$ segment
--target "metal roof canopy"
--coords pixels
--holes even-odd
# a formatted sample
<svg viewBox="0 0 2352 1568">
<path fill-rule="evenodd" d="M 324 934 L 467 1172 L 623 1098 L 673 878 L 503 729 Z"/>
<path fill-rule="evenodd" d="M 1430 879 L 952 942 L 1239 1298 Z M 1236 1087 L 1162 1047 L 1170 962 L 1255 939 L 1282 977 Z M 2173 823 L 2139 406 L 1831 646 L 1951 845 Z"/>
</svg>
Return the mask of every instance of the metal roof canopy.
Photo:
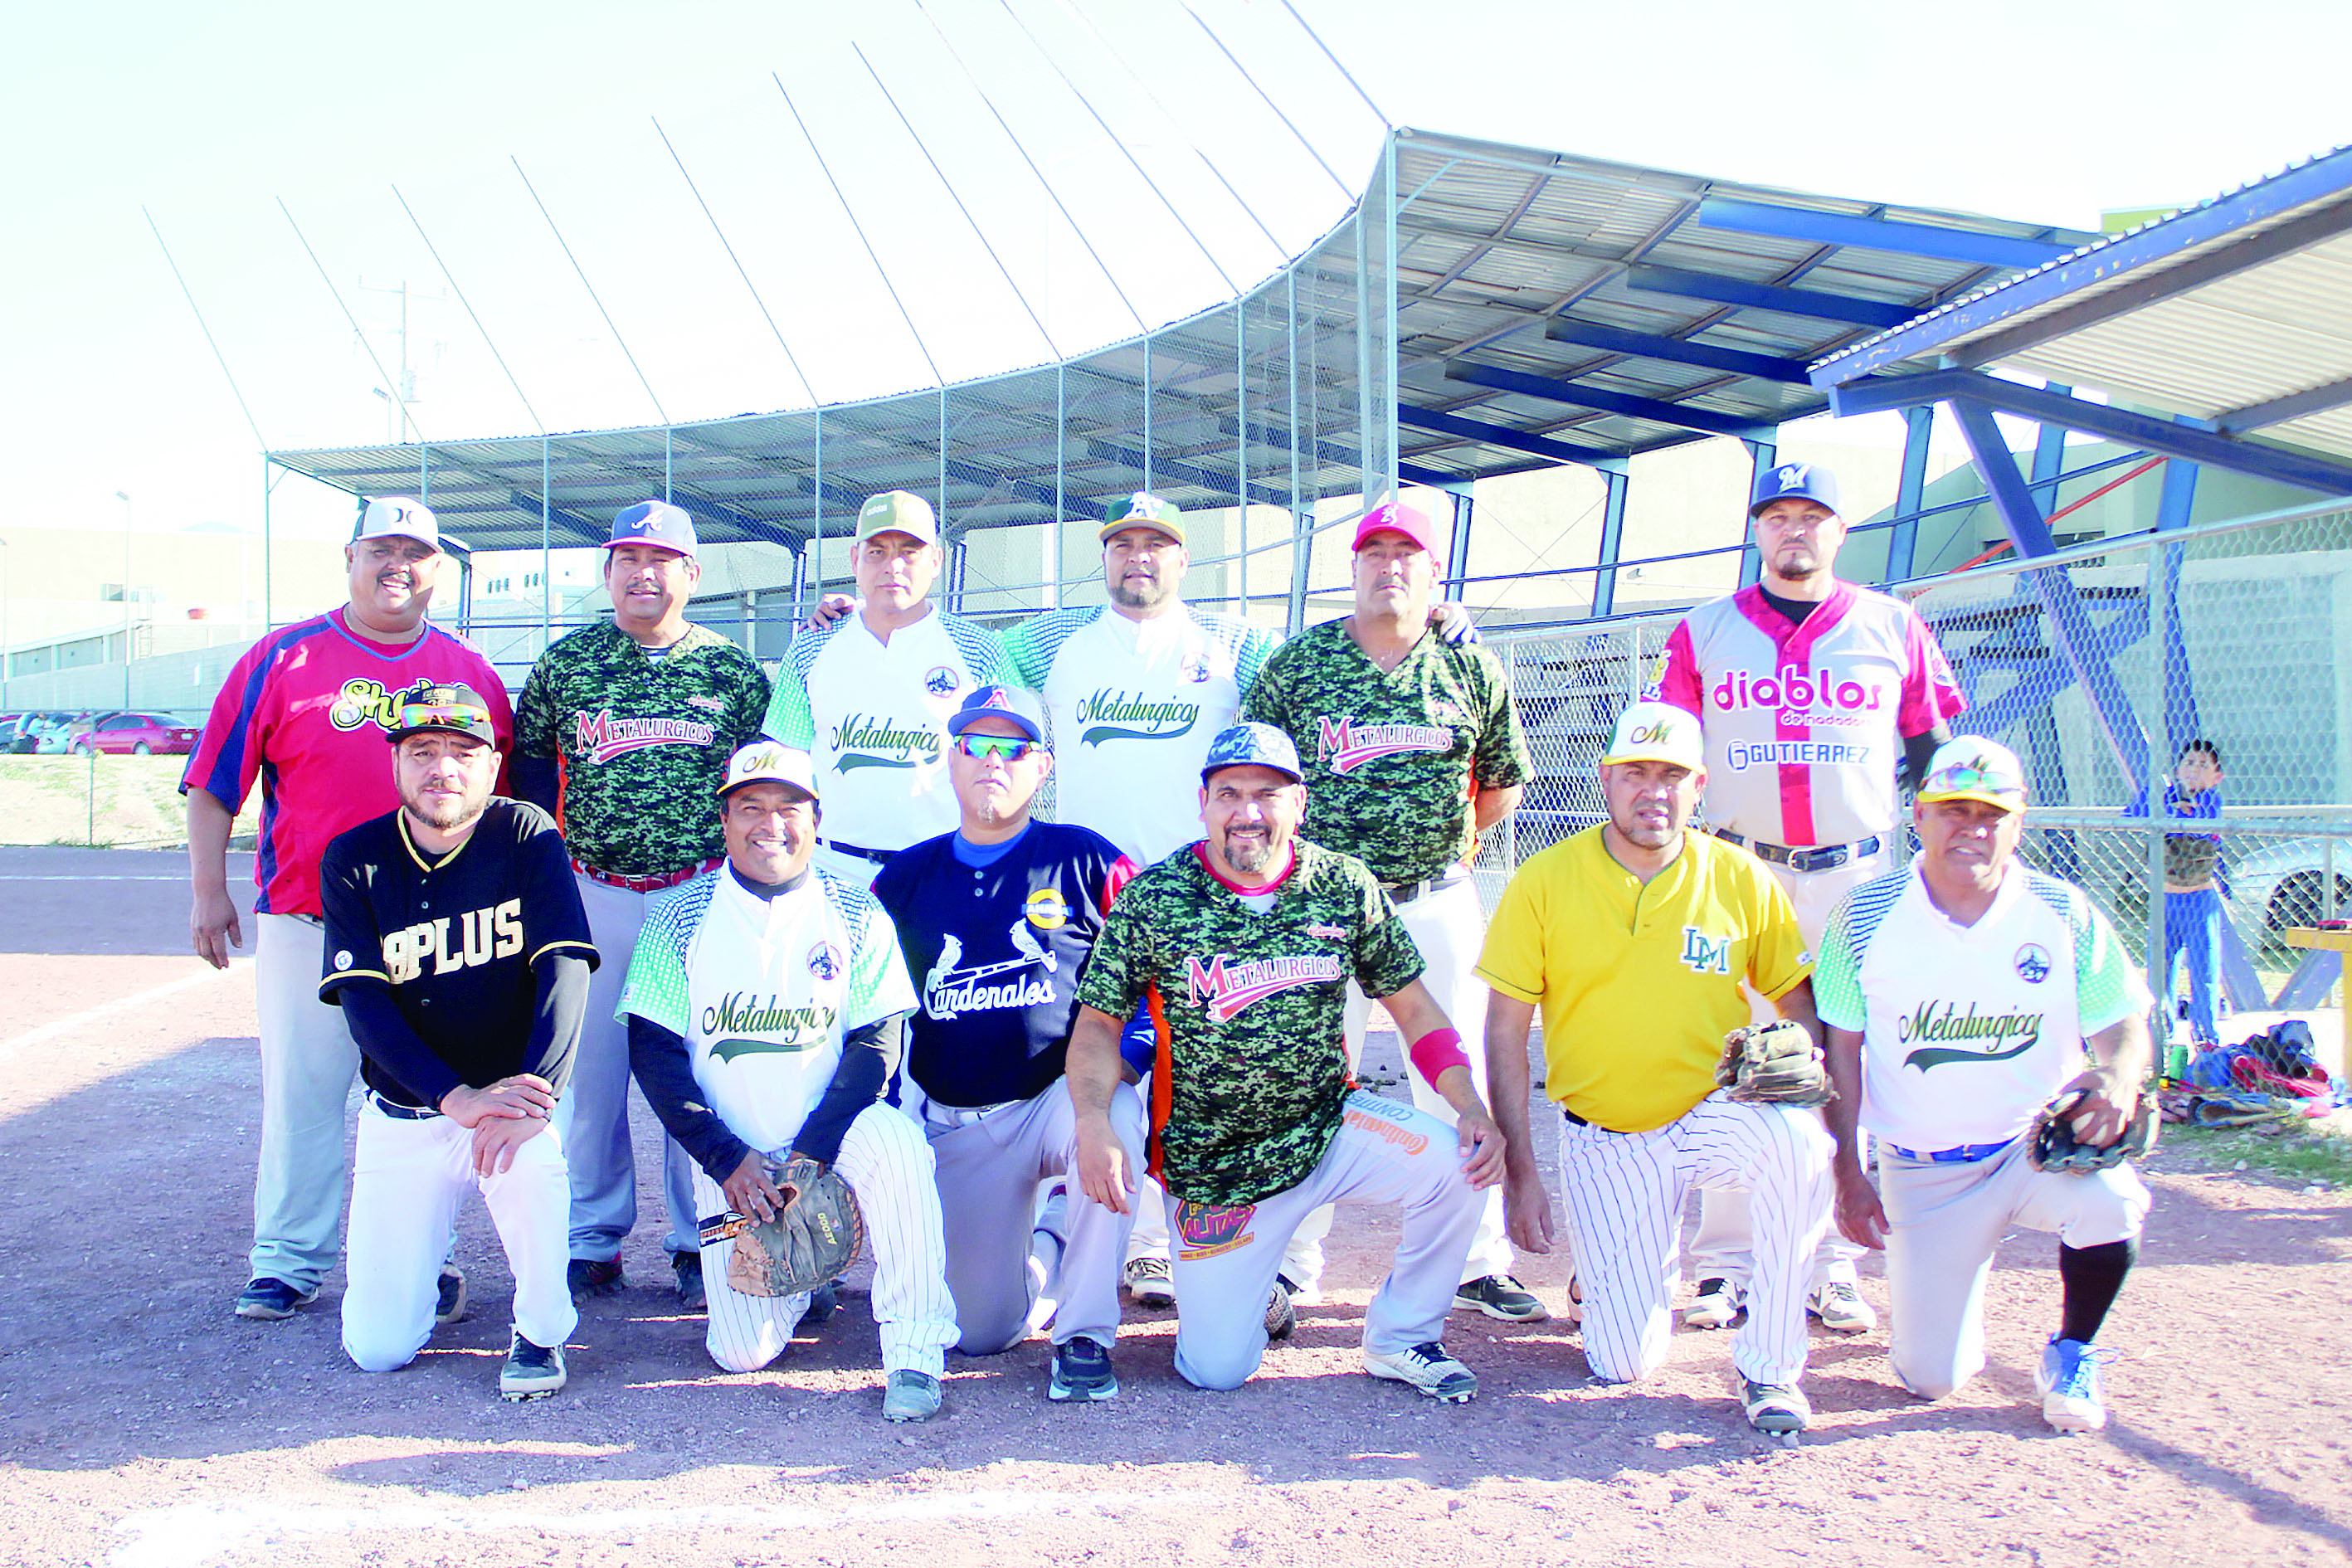
<svg viewBox="0 0 2352 1568">
<path fill-rule="evenodd" d="M 1108 500 L 1149 487 L 1186 506 L 1233 506 L 1241 498 L 1290 507 L 1385 486 L 1388 465 L 1402 483 L 1446 486 L 1570 461 L 1603 468 L 1621 493 L 1626 457 L 1717 435 L 1743 436 L 1768 454 L 1777 425 L 1827 407 L 1808 363 L 2074 248 L 2092 237 L 2048 226 L 1794 192 L 1402 129 L 1357 207 L 1312 249 L 1235 301 L 1059 364 L 850 404 L 671 425 L 556 435 L 271 452 L 269 462 L 358 496 L 418 489 L 477 550 L 598 544 L 614 510 L 654 494 L 692 510 L 708 542 L 766 542 L 798 550 L 819 530 L 839 538 L 864 496 L 894 487 L 936 494 L 944 524 L 958 531 L 1097 514 Z M 1293 395 L 1285 398 L 1276 361 L 1286 355 Z M 1393 298 L 1394 321 L 1368 321 Z M 1288 335 L 1270 348 L 1269 321 Z"/>
</svg>

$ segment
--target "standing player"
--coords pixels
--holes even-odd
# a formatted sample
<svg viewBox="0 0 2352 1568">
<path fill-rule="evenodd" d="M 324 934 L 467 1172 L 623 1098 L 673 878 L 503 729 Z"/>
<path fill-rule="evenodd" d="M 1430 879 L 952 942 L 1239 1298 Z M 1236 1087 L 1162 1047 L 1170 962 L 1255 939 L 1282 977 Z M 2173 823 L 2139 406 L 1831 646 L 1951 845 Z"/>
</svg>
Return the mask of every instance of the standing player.
<svg viewBox="0 0 2352 1568">
<path fill-rule="evenodd" d="M 1243 723 L 1218 735 L 1205 762 L 1201 799 L 1207 838 L 1138 876 L 1115 906 L 1079 989 L 1080 1012 L 1066 1060 L 1084 1194 L 1111 1210 L 1126 1211 L 1136 1189 L 1112 1118 L 1122 1025 L 1147 998 L 1161 1030 L 1153 1082 L 1154 1170 L 1165 1185 L 1180 1310 L 1174 1365 L 1196 1387 L 1234 1389 L 1257 1370 L 1268 1341 L 1266 1303 L 1292 1232 L 1312 1212 L 1332 1203 L 1395 1204 L 1404 1212 L 1393 1264 L 1365 1314 L 1365 1371 L 1452 1404 L 1475 1397 L 1477 1380 L 1440 1342 L 1453 1286 L 1503 1156 L 1456 1034 L 1418 978 L 1423 964 L 1391 905 L 1361 862 L 1295 837 L 1307 797 L 1296 749 L 1273 727 Z M 1413 1068 L 1434 1082 L 1455 1113 L 1456 1124 L 1353 1089 L 1341 1026 L 1349 978 L 1383 1002 L 1411 1040 Z"/>
<path fill-rule="evenodd" d="M 1913 808 L 1922 850 L 1913 865 L 1859 888 L 1831 921 L 1815 981 L 1838 1099 L 1826 1110 L 1838 1144 L 1834 1165 L 1839 1224 L 1856 1243 L 1885 1249 L 1894 1314 L 1890 1355 L 1900 1380 L 1921 1398 L 1938 1399 L 1964 1385 L 1985 1363 L 1983 1300 L 1996 1244 L 2015 1226 L 2058 1235 L 2062 1315 L 2035 1370 L 2045 1422 L 2061 1430 L 2095 1430 L 2105 1424 L 2095 1340 L 2133 1263 L 2151 1195 L 2128 1163 L 2084 1174 L 2032 1169 L 2027 1128 L 2053 1096 L 2074 1095 L 2070 1120 L 2082 1143 L 2110 1146 L 2123 1135 L 2149 1064 L 2147 990 L 2110 927 L 2081 889 L 2016 862 L 2027 792 L 2018 758 L 2000 744 L 1963 736 L 1936 752 Z M 1875 1192 L 1860 1161 L 1857 1122 L 1875 1134 L 1880 1155 Z"/>
<path fill-rule="evenodd" d="M 993 634 L 935 606 L 928 596 L 943 561 L 937 521 L 930 505 L 912 493 L 893 490 L 870 498 L 860 509 L 852 569 L 864 603 L 855 615 L 796 636 L 779 670 L 764 728 L 768 736 L 813 754 L 831 819 L 824 842 L 835 874 L 867 880 L 891 855 L 911 844 L 954 829 L 959 816 L 946 769 L 946 719 L 977 685 L 1013 683 Z"/>
<path fill-rule="evenodd" d="M 441 557 L 435 515 L 414 499 L 388 498 L 368 502 L 346 553 L 349 603 L 268 635 L 241 657 L 218 694 L 179 785 L 186 802 L 193 894 L 191 931 L 195 952 L 220 969 L 245 939 L 227 882 L 226 850 L 234 818 L 258 778 L 264 790 L 257 876 L 256 980 L 264 1097 L 249 1281 L 235 1304 L 239 1317 L 280 1321 L 313 1300 L 337 1256 L 347 1175 L 345 1106 L 360 1057 L 342 1014 L 317 997 L 323 944 L 318 869 L 324 849 L 340 833 L 399 806 L 382 752 L 403 701 L 436 684 L 467 683 L 481 693 L 501 742 L 512 733 L 511 710 L 496 671 L 470 644 L 425 619 Z M 464 1311 L 464 1279 L 451 1268 L 444 1270 L 437 1315 L 450 1322 Z"/>
<path fill-rule="evenodd" d="M 1051 1399 L 1108 1400 L 1118 1391 L 1108 1354 L 1119 1324 L 1119 1274 L 1130 1218 L 1073 1191 L 1053 1234 L 1059 1246 L 1057 1278 L 1041 1281 L 1032 1268 L 1032 1207 L 1039 1181 L 1074 1173 L 1076 1144 L 1073 1105 L 1062 1079 L 1081 977 L 1114 896 L 1136 868 L 1108 840 L 1085 827 L 1032 821 L 1030 804 L 1054 766 L 1045 724 L 1027 692 L 992 685 L 977 689 L 950 721 L 950 767 L 962 819 L 957 831 L 903 850 L 877 876 L 872 893 L 891 917 L 910 974 L 921 976 L 919 1002 L 910 1022 L 906 1076 L 920 1097 L 909 1101 L 930 1141 L 946 1229 L 946 1267 L 965 1354 L 997 1354 L 1024 1339 L 1042 1283 L 1055 1301 Z M 1140 1148 L 1145 1117 L 1135 1092 L 1123 1083 L 1114 1091 L 1111 1116 L 1122 1146 Z"/>
<path fill-rule="evenodd" d="M 1815 1028 L 1803 942 L 1785 893 L 1757 860 L 1686 828 L 1706 779 L 1696 721 L 1671 705 L 1636 701 L 1621 715 L 1600 770 L 1606 820 L 1528 858 L 1513 876 L 1498 903 L 1478 969 L 1491 986 L 1485 1045 L 1509 1165 L 1505 1185 L 1514 1239 L 1534 1252 L 1551 1250 L 1554 1217 L 1528 1131 L 1528 1029 L 1538 1004 L 1543 1008 L 1547 1093 L 1563 1108 L 1559 1167 L 1582 1301 L 1585 1355 L 1596 1377 L 1631 1383 L 1653 1373 L 1667 1354 L 1681 1212 L 1690 1188 L 1745 1190 L 1758 1219 L 1752 1310 L 1734 1346 L 1735 1393 L 1751 1426 L 1778 1436 L 1804 1430 L 1811 1409 L 1798 1385 L 1806 1361 L 1804 1275 L 1828 1218 L 1830 1141 L 1812 1110 L 1733 1100 L 1715 1089 L 1724 1036 L 1749 1017 L 1743 982 L 1811 1032 Z"/>
<path fill-rule="evenodd" d="M 362 1370 L 383 1373 L 409 1363 L 432 1332 L 436 1266 L 467 1190 L 478 1188 L 498 1228 L 516 1281 L 513 1333 L 499 1386 L 509 1400 L 546 1396 L 566 1384 L 562 1346 L 578 1320 L 563 1278 L 569 1193 L 562 1141 L 547 1119 L 564 1092 L 596 955 L 555 824 L 535 806 L 490 796 L 501 763 L 488 707 L 468 686 L 431 688 L 403 705 L 390 742 L 400 809 L 341 834 L 328 847 L 320 869 L 328 957 L 319 995 L 341 1007 L 362 1054 L 368 1093 L 359 1121 L 341 1335 L 347 1352 Z"/>
<path fill-rule="evenodd" d="M 654 900 L 631 963 L 621 1006 L 628 1016 L 633 1068 L 652 1106 L 700 1166 L 695 1186 L 706 1224 L 728 1215 L 770 1218 L 782 1201 L 768 1167 L 795 1153 L 838 1169 L 856 1194 L 876 1251 L 873 1304 L 887 1376 L 882 1413 L 890 1421 L 923 1420 L 939 1410 L 944 1347 L 957 1340 L 931 1154 L 915 1123 L 880 1099 L 898 1062 L 902 1016 L 915 1005 L 889 919 L 859 879 L 845 880 L 814 863 L 822 807 L 808 754 L 761 740 L 732 757 L 718 802 L 729 863 Z M 730 1372 L 757 1371 L 782 1353 L 809 1301 L 805 1295 L 778 1300 L 739 1293 L 727 1279 L 734 1240 L 707 1243 L 700 1253 L 709 1310 L 706 1343 L 713 1361 Z"/>
<path fill-rule="evenodd" d="M 536 662 L 521 691 L 518 715 L 517 793 L 554 815 L 569 844 L 581 895 L 599 950 L 613 958 L 593 981 L 563 1128 L 572 1190 L 569 1279 L 575 1295 L 605 1295 L 622 1285 L 621 1245 L 636 1220 L 636 1174 L 628 1123 L 629 1056 L 625 1026 L 614 1016 L 626 967 L 651 897 L 716 866 L 724 846 L 706 805 L 735 748 L 758 735 L 770 689 L 757 664 L 733 642 L 685 618 L 699 574 L 697 529 L 686 510 L 650 500 L 618 512 L 605 547 L 604 581 L 615 613 L 561 637 Z M 665 1145 L 664 1173 L 670 1226 L 665 1237 L 681 1300 L 689 1311 L 704 1306 L 690 1161 L 674 1141 Z"/>
<path fill-rule="evenodd" d="M 1707 819 L 1722 837 L 1762 858 L 1788 891 L 1809 945 L 1818 943 L 1828 917 L 1847 892 L 1886 869 L 1896 841 L 1898 777 L 1912 784 L 1966 703 L 1932 635 L 1906 603 L 1835 579 L 1832 568 L 1846 534 L 1833 474 L 1815 465 L 1785 464 L 1759 478 L 1749 509 L 1762 564 L 1760 583 L 1693 609 L 1670 635 L 1657 696 L 1701 719 L 1707 751 Z M 1750 1274 L 1750 1224 L 1736 1191 L 1704 1192 L 1692 1266 L 1700 1286 L 1683 1320 L 1693 1327 L 1723 1328 L 1737 1316 Z M 1875 1313 L 1855 1290 L 1855 1249 L 1832 1236 L 1815 1262 L 1808 1305 L 1828 1328 L 1859 1333 L 1875 1325 Z"/>
<path fill-rule="evenodd" d="M 2167 833 L 2164 847 L 2165 947 L 2161 986 L 2166 1010 L 2161 1024 L 2169 1038 L 2176 973 L 2185 957 L 2189 988 L 2189 1014 L 2197 1051 L 2219 1045 L 2217 985 L 2222 913 L 2221 888 L 2221 836 L 2213 833 Z M 2167 781 L 2162 795 L 2163 816 L 2171 820 L 2217 822 L 2223 813 L 2221 760 L 2216 743 L 2197 738 L 2182 747 L 2172 779 Z M 2140 790 L 2125 815 L 2145 818 L 2148 814 L 2147 791 Z M 2168 1061 L 2166 1077 L 2181 1077 Z"/>
<path fill-rule="evenodd" d="M 1427 517 L 1391 503 L 1368 511 L 1354 534 L 1354 613 L 1305 632 L 1277 649 L 1244 700 L 1245 715 L 1286 731 L 1307 762 L 1306 838 L 1358 858 L 1379 880 L 1427 966 L 1423 982 L 1447 1017 L 1473 1022 L 1485 1016 L 1485 987 L 1473 973 L 1485 927 L 1468 864 L 1479 836 L 1514 810 L 1532 769 L 1505 673 L 1493 655 L 1480 647 L 1448 646 L 1431 626 L 1431 613 L 1443 549 Z M 1490 1194 L 1454 1305 L 1507 1321 L 1539 1321 L 1549 1315 L 1538 1299 L 1515 1280 L 1499 1191 Z M 1328 1212 L 1304 1229 L 1292 1279 L 1304 1295 L 1318 1289 Z M 1370 1006 L 1363 987 L 1350 990 L 1346 1025 L 1350 1062 L 1360 1055 Z M 1441 1119 L 1450 1114 L 1444 1097 L 1417 1077 L 1412 1084 L 1415 1104 Z M 1486 1092 L 1483 1058 L 1470 1063 L 1480 1095 Z"/>
</svg>

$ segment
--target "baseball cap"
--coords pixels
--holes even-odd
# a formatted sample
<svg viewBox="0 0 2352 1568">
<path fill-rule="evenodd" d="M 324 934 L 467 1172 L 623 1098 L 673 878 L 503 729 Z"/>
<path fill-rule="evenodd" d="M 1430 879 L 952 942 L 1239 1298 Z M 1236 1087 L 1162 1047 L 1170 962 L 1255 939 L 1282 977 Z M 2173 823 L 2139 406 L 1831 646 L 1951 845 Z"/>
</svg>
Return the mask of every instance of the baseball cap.
<svg viewBox="0 0 2352 1568">
<path fill-rule="evenodd" d="M 1289 775 L 1292 779 L 1303 783 L 1304 777 L 1296 748 L 1288 735 L 1274 726 L 1260 722 L 1241 722 L 1221 731 L 1213 740 L 1201 773 L 1204 784 L 1213 773 L 1231 766 L 1261 765 Z"/>
<path fill-rule="evenodd" d="M 1384 530 L 1403 533 L 1436 560 L 1444 561 L 1445 552 L 1432 520 L 1417 510 L 1390 501 L 1369 510 L 1358 524 L 1350 551 L 1361 551 L 1371 534 Z"/>
<path fill-rule="evenodd" d="M 1766 506 L 1781 500 L 1811 500 L 1835 514 L 1841 510 L 1837 482 L 1832 471 L 1813 464 L 1793 463 L 1776 466 L 1759 477 L 1748 510 L 1751 518 Z"/>
<path fill-rule="evenodd" d="M 1997 742 L 1973 736 L 1960 736 L 1947 742 L 1934 752 L 1916 798 L 1922 803 L 1969 799 L 2010 811 L 2022 811 L 2027 802 L 2022 765 L 2013 751 Z"/>
<path fill-rule="evenodd" d="M 813 799 L 819 798 L 814 761 L 808 752 L 763 738 L 739 748 L 729 760 L 726 776 L 716 793 L 722 799 L 738 788 L 755 783 L 774 782 L 796 787 Z"/>
<path fill-rule="evenodd" d="M 1098 531 L 1098 540 L 1107 541 L 1116 532 L 1130 525 L 1145 525 L 1162 532 L 1181 545 L 1188 543 L 1181 508 L 1160 497 L 1139 489 L 1112 508 L 1109 519 Z"/>
<path fill-rule="evenodd" d="M 927 544 L 938 544 L 940 538 L 936 516 L 930 504 L 919 496 L 904 490 L 891 490 L 868 498 L 859 510 L 856 537 L 860 542 L 882 531 L 899 531 L 909 535 Z"/>
<path fill-rule="evenodd" d="M 688 557 L 696 556 L 698 544 L 697 531 L 690 515 L 678 506 L 664 501 L 649 500 L 628 507 L 614 516 L 610 537 L 603 547 L 608 550 L 625 544 L 647 544 L 673 551 Z"/>
<path fill-rule="evenodd" d="M 1046 739 L 1045 720 L 1034 697 L 1021 689 L 1001 685 L 982 685 L 971 693 L 946 722 L 948 735 L 956 737 L 982 718 L 1004 719 L 1022 728 L 1030 740 L 1043 743 Z"/>
<path fill-rule="evenodd" d="M 439 550 L 436 515 L 420 500 L 406 497 L 388 497 L 368 501 L 353 536 L 353 542 L 382 537 L 405 537 Z"/>
<path fill-rule="evenodd" d="M 387 737 L 394 744 L 415 733 L 436 731 L 466 735 L 487 744 L 496 745 L 496 732 L 489 709 L 471 687 L 458 684 L 429 687 L 397 704 L 396 725 Z"/>
<path fill-rule="evenodd" d="M 1705 751 L 1699 721 L 1695 715 L 1672 704 L 1656 700 L 1639 700 L 1631 704 L 1620 714 L 1601 762 L 1605 765 L 1641 761 L 1656 761 L 1678 765 L 1696 771 L 1704 767 Z"/>
</svg>

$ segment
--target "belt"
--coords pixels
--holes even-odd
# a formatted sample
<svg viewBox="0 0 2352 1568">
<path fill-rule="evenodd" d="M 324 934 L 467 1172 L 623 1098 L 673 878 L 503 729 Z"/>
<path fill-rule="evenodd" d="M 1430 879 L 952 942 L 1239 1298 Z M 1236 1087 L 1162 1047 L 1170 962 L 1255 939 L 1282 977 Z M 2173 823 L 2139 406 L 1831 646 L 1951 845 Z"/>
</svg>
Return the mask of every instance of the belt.
<svg viewBox="0 0 2352 1568">
<path fill-rule="evenodd" d="M 654 892 L 677 886 L 722 864 L 723 857 L 715 857 L 667 874 L 649 876 L 625 876 L 604 871 L 575 858 L 571 862 L 577 872 L 598 883 L 624 890 L 641 892 Z"/>
<path fill-rule="evenodd" d="M 422 1121 L 438 1119 L 441 1113 L 436 1110 L 408 1106 L 389 1100 L 379 1092 L 370 1089 L 368 1093 L 376 1109 L 383 1114 L 394 1119 L 407 1121 Z"/>
<path fill-rule="evenodd" d="M 1467 879 L 1469 873 L 1457 868 L 1435 877 L 1414 881 L 1381 885 L 1393 905 L 1401 905 L 1411 902 L 1423 895 L 1438 892 Z"/>
<path fill-rule="evenodd" d="M 1562 1116 L 1569 1124 L 1615 1136 L 1626 1136 L 1618 1131 L 1594 1123 L 1569 1110 L 1563 1104 Z"/>
<path fill-rule="evenodd" d="M 1995 1156 L 2016 1142 L 2013 1138 L 1994 1143 L 1955 1146 L 1941 1150 L 1916 1152 L 1888 1143 L 1883 1145 L 1887 1151 L 1903 1158 L 1920 1163 L 1976 1163 Z"/>
<path fill-rule="evenodd" d="M 837 840 L 824 840 L 826 847 L 839 853 L 864 859 L 877 865 L 887 865 L 898 851 L 870 848 Z"/>
<path fill-rule="evenodd" d="M 1019 1101 L 1007 1101 L 976 1107 L 952 1107 L 935 1101 L 925 1100 L 924 1115 L 927 1121 L 935 1119 L 947 1127 L 961 1128 L 973 1124 Z"/>
<path fill-rule="evenodd" d="M 1828 870 L 1876 855 L 1886 843 L 1883 836 L 1874 836 L 1847 844 L 1796 848 L 1755 840 L 1727 829 L 1717 829 L 1717 837 L 1745 848 L 1767 862 L 1782 865 L 1801 873 Z"/>
</svg>

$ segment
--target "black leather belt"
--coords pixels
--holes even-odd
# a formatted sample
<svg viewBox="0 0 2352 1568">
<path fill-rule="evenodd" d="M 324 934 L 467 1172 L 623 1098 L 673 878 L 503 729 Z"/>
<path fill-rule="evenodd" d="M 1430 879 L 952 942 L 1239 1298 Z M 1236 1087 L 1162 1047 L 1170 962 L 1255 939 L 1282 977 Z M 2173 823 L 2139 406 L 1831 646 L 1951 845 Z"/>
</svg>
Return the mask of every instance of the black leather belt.
<svg viewBox="0 0 2352 1568">
<path fill-rule="evenodd" d="M 877 865 L 887 865 L 898 851 L 869 848 L 837 840 L 824 840 L 826 847 L 839 853 L 870 861 Z"/>
<path fill-rule="evenodd" d="M 1745 848 L 1767 862 L 1788 866 L 1790 869 L 1802 873 L 1828 870 L 1876 855 L 1885 845 L 1883 836 L 1874 836 L 1847 844 L 1796 848 L 1759 841 L 1726 829 L 1717 829 L 1717 837 Z"/>
<path fill-rule="evenodd" d="M 1567 1123 L 1616 1136 L 1626 1135 L 1615 1130 L 1594 1123 L 1562 1106 L 1562 1114 Z"/>
<path fill-rule="evenodd" d="M 421 1121 L 436 1119 L 442 1114 L 436 1110 L 404 1105 L 388 1100 L 379 1092 L 371 1089 L 368 1094 L 378 1110 L 386 1116 L 395 1119 L 408 1121 Z"/>
</svg>

